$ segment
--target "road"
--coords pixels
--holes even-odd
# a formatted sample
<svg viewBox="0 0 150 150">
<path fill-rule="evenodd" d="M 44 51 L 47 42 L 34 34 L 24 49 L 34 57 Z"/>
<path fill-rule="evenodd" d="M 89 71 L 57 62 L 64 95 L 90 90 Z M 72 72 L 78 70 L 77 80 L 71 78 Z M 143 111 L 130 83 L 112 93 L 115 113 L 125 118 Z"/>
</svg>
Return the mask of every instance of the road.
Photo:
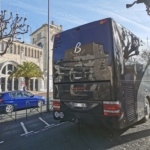
<svg viewBox="0 0 150 150">
<path fill-rule="evenodd" d="M 133 125 L 133 126 L 125 130 L 114 132 L 117 134 L 112 135 L 110 131 L 109 131 L 103 127 L 94 126 L 85 124 L 80 124 L 66 122 L 61 124 L 59 121 L 53 120 L 52 112 L 47 113 L 45 112 L 41 114 L 39 113 L 29 116 L 26 120 L 25 116 L 20 118 L 15 121 L 11 119 L 4 121 L 0 123 L 0 150 L 137 150 L 150 150 L 150 120 L 146 123 Z"/>
</svg>

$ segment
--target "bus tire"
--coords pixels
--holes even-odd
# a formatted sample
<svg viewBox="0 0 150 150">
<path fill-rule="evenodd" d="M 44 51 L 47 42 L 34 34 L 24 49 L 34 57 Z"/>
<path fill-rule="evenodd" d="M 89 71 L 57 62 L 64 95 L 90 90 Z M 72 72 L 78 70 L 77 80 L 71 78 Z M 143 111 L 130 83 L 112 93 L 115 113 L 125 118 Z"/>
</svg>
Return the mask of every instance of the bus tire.
<svg viewBox="0 0 150 150">
<path fill-rule="evenodd" d="M 150 114 L 150 107 L 148 99 L 145 99 L 145 103 L 144 112 L 145 114 L 143 115 L 145 115 L 143 119 L 143 122 L 145 122 L 149 120 Z"/>
<path fill-rule="evenodd" d="M 53 116 L 54 120 L 60 120 L 60 117 L 58 116 L 59 114 L 59 112 L 55 111 L 53 111 Z"/>
</svg>

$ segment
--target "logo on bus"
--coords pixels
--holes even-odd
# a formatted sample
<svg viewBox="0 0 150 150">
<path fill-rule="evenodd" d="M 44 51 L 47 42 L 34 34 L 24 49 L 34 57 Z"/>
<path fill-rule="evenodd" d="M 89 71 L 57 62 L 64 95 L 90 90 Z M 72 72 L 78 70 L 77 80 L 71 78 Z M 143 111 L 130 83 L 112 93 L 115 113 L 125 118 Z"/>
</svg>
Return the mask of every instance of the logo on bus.
<svg viewBox="0 0 150 150">
<path fill-rule="evenodd" d="M 75 53 L 77 54 L 81 52 L 81 47 L 80 49 L 81 43 L 82 42 L 78 42 L 75 47 L 74 52 Z"/>
</svg>

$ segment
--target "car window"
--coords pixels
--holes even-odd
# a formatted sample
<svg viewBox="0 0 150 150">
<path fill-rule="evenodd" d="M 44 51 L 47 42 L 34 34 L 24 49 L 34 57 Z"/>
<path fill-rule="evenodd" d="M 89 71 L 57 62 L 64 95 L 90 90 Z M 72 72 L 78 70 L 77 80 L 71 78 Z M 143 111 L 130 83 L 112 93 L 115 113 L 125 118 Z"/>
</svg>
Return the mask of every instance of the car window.
<svg viewBox="0 0 150 150">
<path fill-rule="evenodd" d="M 29 97 L 33 96 L 33 94 L 29 92 L 24 91 L 23 93 L 22 91 L 23 97 Z"/>
<path fill-rule="evenodd" d="M 14 98 L 16 94 L 14 91 L 13 93 L 9 93 L 10 97 Z"/>
<path fill-rule="evenodd" d="M 16 98 L 22 97 L 22 93 L 20 92 L 16 92 L 15 97 Z"/>
</svg>

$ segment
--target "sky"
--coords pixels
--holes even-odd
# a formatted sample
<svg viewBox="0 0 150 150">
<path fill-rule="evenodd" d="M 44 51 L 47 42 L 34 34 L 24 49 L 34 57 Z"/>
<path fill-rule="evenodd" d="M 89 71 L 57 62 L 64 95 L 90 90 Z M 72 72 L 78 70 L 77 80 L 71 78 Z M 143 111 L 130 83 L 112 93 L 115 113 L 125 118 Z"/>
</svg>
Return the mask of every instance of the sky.
<svg viewBox="0 0 150 150">
<path fill-rule="evenodd" d="M 117 22 L 125 27 L 140 38 L 146 43 L 150 44 L 150 16 L 147 15 L 146 8 L 144 4 L 136 4 L 130 8 L 126 9 L 126 4 L 134 3 L 134 0 L 49 0 L 50 5 L 49 6 L 49 16 L 50 24 L 52 20 L 57 25 L 62 25 L 63 31 L 85 24 L 94 21 L 110 17 L 114 19 Z M 30 34 L 44 24 L 48 22 L 48 0 L 0 0 L 0 10 L 7 10 L 6 16 L 9 16 L 9 13 L 12 12 L 15 18 L 16 12 L 20 17 L 27 18 L 26 24 L 30 25 L 29 32 L 21 37 L 24 42 L 30 43 Z"/>
</svg>

